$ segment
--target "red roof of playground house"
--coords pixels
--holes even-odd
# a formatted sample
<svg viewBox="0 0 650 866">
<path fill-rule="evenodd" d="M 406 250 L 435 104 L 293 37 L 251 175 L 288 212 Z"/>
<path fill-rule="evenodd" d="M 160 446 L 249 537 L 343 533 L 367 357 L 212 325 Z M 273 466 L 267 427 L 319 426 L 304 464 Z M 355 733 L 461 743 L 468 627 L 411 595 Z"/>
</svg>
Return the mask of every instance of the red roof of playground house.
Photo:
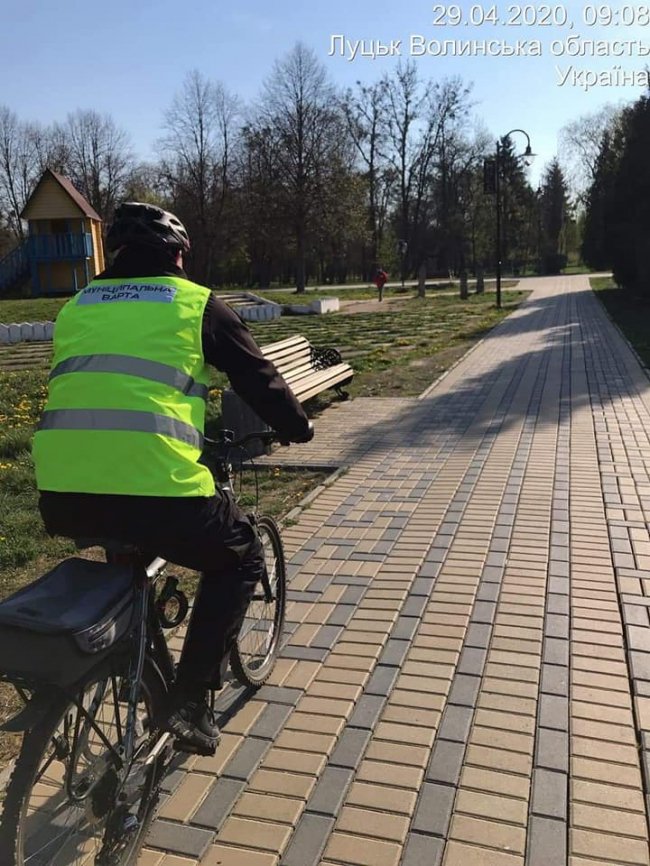
<svg viewBox="0 0 650 866">
<path fill-rule="evenodd" d="M 102 221 L 100 216 L 82 194 L 77 190 L 69 179 L 51 169 L 47 168 L 42 176 L 24 208 L 23 213 L 27 210 L 32 199 L 37 193 L 40 186 L 48 175 L 54 178 L 74 202 L 84 215 L 93 220 Z"/>
</svg>

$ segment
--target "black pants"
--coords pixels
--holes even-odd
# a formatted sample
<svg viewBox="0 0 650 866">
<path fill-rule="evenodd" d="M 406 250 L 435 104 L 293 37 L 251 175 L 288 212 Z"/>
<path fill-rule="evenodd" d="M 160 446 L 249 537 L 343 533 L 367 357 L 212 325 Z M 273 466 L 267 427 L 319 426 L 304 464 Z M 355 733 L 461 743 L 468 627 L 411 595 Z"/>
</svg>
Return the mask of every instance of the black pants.
<svg viewBox="0 0 650 866">
<path fill-rule="evenodd" d="M 220 493 L 211 498 L 172 498 L 41 492 L 39 505 L 46 528 L 50 534 L 72 537 L 104 537 L 136 545 L 146 551 L 180 565 L 203 573 L 195 601 L 178 670 L 179 688 L 191 691 L 206 687 L 221 688 L 226 671 L 230 650 L 242 624 L 249 601 L 265 567 L 263 551 L 256 532 L 250 522 L 229 495 Z"/>
</svg>

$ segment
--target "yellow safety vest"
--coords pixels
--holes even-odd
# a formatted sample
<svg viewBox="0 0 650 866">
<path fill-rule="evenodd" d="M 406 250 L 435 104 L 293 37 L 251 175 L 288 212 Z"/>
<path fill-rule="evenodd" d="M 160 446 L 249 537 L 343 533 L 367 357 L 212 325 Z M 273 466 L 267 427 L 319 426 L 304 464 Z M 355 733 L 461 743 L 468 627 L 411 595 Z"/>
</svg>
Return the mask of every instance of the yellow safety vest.
<svg viewBox="0 0 650 866">
<path fill-rule="evenodd" d="M 212 496 L 216 490 L 210 470 L 197 462 L 202 452 L 205 411 L 209 379 L 202 348 L 202 319 L 210 291 L 190 281 L 173 277 L 153 277 L 128 280 L 95 280 L 62 307 L 55 325 L 53 366 L 50 374 L 48 400 L 34 438 L 33 453 L 39 490 L 143 496 Z"/>
</svg>

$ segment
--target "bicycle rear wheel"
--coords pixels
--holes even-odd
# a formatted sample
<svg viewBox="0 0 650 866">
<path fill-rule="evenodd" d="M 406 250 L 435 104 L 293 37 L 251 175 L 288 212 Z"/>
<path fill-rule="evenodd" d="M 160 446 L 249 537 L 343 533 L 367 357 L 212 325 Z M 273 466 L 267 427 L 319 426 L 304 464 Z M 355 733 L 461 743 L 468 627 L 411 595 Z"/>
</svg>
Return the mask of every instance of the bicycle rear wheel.
<svg viewBox="0 0 650 866">
<path fill-rule="evenodd" d="M 156 709 L 163 698 L 158 681 L 145 668 L 137 714 L 135 755 L 125 788 L 125 802 L 116 804 L 119 756 L 125 730 L 126 710 L 125 685 L 122 676 L 108 674 L 90 681 L 78 689 L 77 705 L 62 694 L 47 713 L 24 737 L 22 748 L 7 788 L 0 825 L 0 861 L 6 866 L 133 866 L 157 800 L 159 778 L 153 778 L 150 767 L 145 764 L 154 731 Z"/>
<path fill-rule="evenodd" d="M 266 568 L 266 575 L 257 585 L 238 636 L 231 652 L 230 661 L 232 671 L 239 682 L 250 687 L 257 688 L 265 682 L 272 672 L 279 649 L 285 615 L 286 595 L 286 568 L 283 548 L 279 528 L 272 518 L 264 516 L 257 521 L 256 528 L 263 546 Z"/>
</svg>

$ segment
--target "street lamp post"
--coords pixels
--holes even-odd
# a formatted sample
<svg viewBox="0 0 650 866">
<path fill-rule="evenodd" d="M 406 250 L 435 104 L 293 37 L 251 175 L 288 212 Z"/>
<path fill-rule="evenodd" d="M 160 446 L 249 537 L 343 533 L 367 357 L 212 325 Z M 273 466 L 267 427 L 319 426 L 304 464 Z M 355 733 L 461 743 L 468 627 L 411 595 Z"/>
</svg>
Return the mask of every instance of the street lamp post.
<svg viewBox="0 0 650 866">
<path fill-rule="evenodd" d="M 501 273 L 502 259 L 501 204 L 501 157 L 502 149 L 499 139 L 496 143 L 495 176 L 496 210 L 496 300 L 497 308 L 501 309 Z M 529 136 L 523 129 L 513 129 L 502 138 L 507 138 L 511 135 L 516 132 L 522 133 L 527 139 L 527 146 L 523 155 L 526 159 L 533 156 Z"/>
</svg>

